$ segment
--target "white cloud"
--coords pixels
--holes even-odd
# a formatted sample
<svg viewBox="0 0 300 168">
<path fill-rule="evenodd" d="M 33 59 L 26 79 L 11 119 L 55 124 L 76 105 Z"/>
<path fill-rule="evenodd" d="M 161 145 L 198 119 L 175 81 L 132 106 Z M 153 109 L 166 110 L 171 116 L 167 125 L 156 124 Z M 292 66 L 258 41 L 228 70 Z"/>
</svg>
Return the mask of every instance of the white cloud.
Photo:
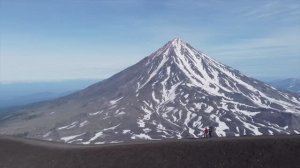
<svg viewBox="0 0 300 168">
<path fill-rule="evenodd" d="M 299 19 L 299 16 L 296 16 L 300 14 L 300 7 L 299 3 L 293 2 L 295 3 L 288 3 L 283 1 L 273 0 L 271 1 L 261 1 L 255 8 L 251 8 L 244 12 L 244 16 L 249 17 L 253 19 L 266 19 L 270 18 L 275 19 L 279 19 L 278 17 L 287 19 L 291 19 L 291 17 L 296 18 L 294 19 Z"/>
<path fill-rule="evenodd" d="M 226 57 L 226 59 L 254 59 L 264 57 L 280 56 L 282 53 L 286 53 L 283 56 L 299 54 L 300 52 L 300 31 L 297 29 L 291 29 L 280 32 L 274 32 L 270 35 L 256 38 L 246 39 L 241 40 L 227 45 L 225 44 L 221 46 L 217 46 L 213 52 L 220 57 Z M 264 55 L 268 53 L 272 55 Z"/>
</svg>

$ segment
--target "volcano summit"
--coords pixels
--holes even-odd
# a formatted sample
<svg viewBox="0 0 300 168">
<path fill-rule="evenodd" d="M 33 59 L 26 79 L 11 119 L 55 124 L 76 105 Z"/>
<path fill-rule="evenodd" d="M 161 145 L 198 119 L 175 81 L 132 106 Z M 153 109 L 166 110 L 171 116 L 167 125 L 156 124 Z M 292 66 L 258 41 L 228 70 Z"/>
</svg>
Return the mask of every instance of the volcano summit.
<svg viewBox="0 0 300 168">
<path fill-rule="evenodd" d="M 214 126 L 216 136 L 267 135 L 300 133 L 300 95 L 282 92 L 262 82 L 246 76 L 234 69 L 218 62 L 203 53 L 196 50 L 192 46 L 177 37 L 153 53 L 132 66 L 103 81 L 97 83 L 85 89 L 61 98 L 28 106 L 2 118 L 0 122 L 0 134 L 18 135 L 27 137 L 71 143 L 90 144 L 116 143 L 142 139 L 156 140 L 160 139 L 173 138 L 202 137 L 204 127 Z"/>
</svg>

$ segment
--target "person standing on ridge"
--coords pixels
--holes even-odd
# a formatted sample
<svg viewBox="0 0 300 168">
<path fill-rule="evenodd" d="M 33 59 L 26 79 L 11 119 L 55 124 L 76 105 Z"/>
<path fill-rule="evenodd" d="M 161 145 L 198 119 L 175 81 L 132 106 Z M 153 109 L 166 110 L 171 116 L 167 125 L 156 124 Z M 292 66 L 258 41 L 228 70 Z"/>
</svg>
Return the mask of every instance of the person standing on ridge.
<svg viewBox="0 0 300 168">
<path fill-rule="evenodd" d="M 209 133 L 209 137 L 212 138 L 213 127 L 210 126 L 208 131 Z"/>
<path fill-rule="evenodd" d="M 205 127 L 204 132 L 204 138 L 208 138 L 208 131 L 207 127 Z"/>
</svg>

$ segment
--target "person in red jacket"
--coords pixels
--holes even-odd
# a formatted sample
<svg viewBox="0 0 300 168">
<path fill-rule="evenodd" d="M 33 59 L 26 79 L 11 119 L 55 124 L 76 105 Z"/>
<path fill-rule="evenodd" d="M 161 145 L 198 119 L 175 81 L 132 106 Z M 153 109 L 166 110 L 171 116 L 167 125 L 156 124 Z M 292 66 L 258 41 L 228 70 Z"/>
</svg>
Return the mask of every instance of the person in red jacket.
<svg viewBox="0 0 300 168">
<path fill-rule="evenodd" d="M 208 129 L 206 127 L 204 130 L 204 138 L 208 138 Z"/>
</svg>

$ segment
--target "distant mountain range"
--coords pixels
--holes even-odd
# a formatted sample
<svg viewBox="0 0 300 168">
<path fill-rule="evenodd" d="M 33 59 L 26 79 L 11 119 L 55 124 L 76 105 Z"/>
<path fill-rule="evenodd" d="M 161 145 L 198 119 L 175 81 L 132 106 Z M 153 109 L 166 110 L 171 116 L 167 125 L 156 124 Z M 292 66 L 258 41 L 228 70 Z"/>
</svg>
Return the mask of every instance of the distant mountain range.
<svg viewBox="0 0 300 168">
<path fill-rule="evenodd" d="M 210 126 L 214 127 L 215 136 L 269 135 L 278 134 L 300 134 L 300 95 L 278 90 L 268 84 L 241 74 L 239 71 L 220 63 L 203 53 L 195 49 L 189 44 L 178 38 L 175 38 L 153 53 L 132 66 L 103 81 L 94 84 L 84 89 L 64 97 L 28 106 L 0 118 L 0 133 L 49 140 L 71 143 L 90 144 L 117 143 L 142 139 L 157 140 L 171 138 L 195 138 L 203 136 L 203 128 Z"/>
<path fill-rule="evenodd" d="M 289 79 L 277 80 L 276 80 L 269 82 L 268 83 L 273 86 L 279 89 L 285 90 L 287 91 L 294 92 L 300 94 L 300 79 L 294 78 L 287 78 Z"/>
<path fill-rule="evenodd" d="M 10 83 L 0 84 L 0 112 L 6 109 L 3 108 L 8 108 L 16 106 L 24 105 L 52 99 L 64 96 L 76 91 L 83 89 L 93 83 L 97 82 L 97 80 L 66 80 L 62 81 L 42 82 L 36 82 Z"/>
</svg>

